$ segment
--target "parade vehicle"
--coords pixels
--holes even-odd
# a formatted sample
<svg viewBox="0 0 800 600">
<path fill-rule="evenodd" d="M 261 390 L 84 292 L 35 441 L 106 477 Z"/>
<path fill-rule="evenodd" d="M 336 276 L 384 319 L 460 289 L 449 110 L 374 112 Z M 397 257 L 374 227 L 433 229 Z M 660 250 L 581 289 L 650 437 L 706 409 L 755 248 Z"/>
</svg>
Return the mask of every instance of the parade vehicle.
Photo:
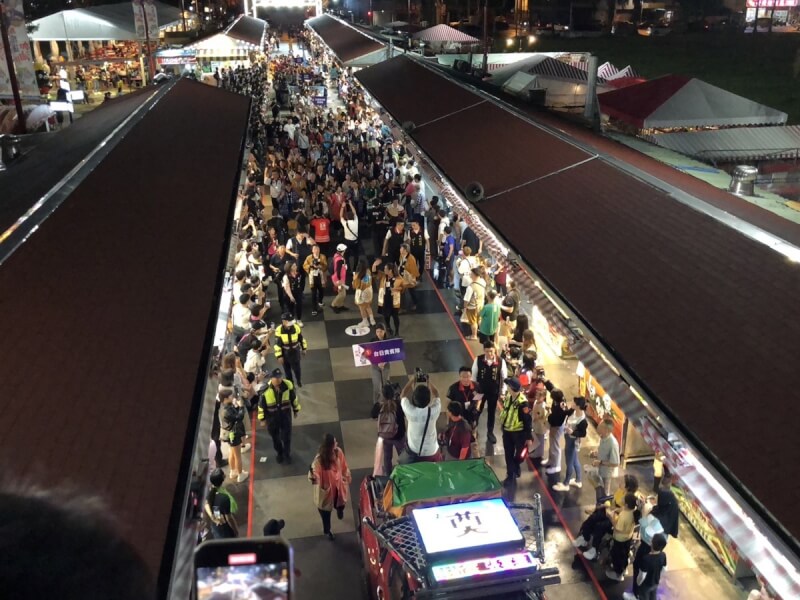
<svg viewBox="0 0 800 600">
<path fill-rule="evenodd" d="M 389 477 L 366 477 L 361 484 L 359 502 L 360 541 L 368 597 L 374 600 L 442 599 L 449 600 L 476 598 L 505 600 L 542 599 L 545 586 L 560 583 L 557 568 L 546 565 L 541 500 L 536 494 L 530 504 L 507 503 L 502 497 L 502 486 L 494 472 L 483 459 L 434 463 L 424 462 L 397 466 Z"/>
</svg>

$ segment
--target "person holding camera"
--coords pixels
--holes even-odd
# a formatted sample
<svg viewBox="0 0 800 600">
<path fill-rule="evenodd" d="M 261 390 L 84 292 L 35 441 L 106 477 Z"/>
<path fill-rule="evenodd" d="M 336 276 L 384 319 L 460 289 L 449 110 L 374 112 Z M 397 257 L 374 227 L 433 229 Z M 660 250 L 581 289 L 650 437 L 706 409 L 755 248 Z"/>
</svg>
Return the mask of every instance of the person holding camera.
<svg viewBox="0 0 800 600">
<path fill-rule="evenodd" d="M 520 465 L 523 459 L 522 455 L 524 447 L 533 439 L 532 432 L 532 420 L 530 407 L 526 396 L 522 391 L 522 386 L 519 379 L 515 377 L 511 377 L 504 380 L 509 390 L 506 396 L 500 402 L 501 410 L 500 417 L 507 475 L 504 485 L 512 485 L 521 475 Z"/>
<path fill-rule="evenodd" d="M 408 381 L 401 392 L 401 407 L 408 423 L 407 434 L 406 457 L 405 462 L 437 462 L 441 461 L 438 445 L 436 427 L 436 422 L 441 411 L 441 402 L 438 390 L 430 380 L 428 375 L 423 373 L 420 369 L 416 369 L 415 374 L 410 376 Z"/>
<path fill-rule="evenodd" d="M 220 439 L 228 443 L 230 448 L 229 462 L 230 466 L 230 477 L 240 483 L 244 482 L 250 474 L 243 469 L 241 456 L 242 450 L 242 441 L 246 434 L 244 424 L 244 419 L 246 415 L 246 409 L 240 401 L 235 398 L 233 389 L 225 388 L 218 393 L 221 404 L 219 413 L 221 434 Z"/>
<path fill-rule="evenodd" d="M 291 445 L 292 413 L 297 416 L 301 408 L 292 381 L 284 379 L 282 369 L 276 368 L 271 373 L 269 384 L 258 400 L 258 419 L 261 423 L 261 428 L 266 426 L 273 441 L 273 446 L 277 454 L 277 463 L 282 464 L 285 460 L 289 465 L 291 461 Z"/>
<path fill-rule="evenodd" d="M 312 316 L 316 316 L 318 312 L 323 306 L 324 291 L 327 280 L 327 257 L 322 253 L 319 245 L 314 244 L 311 248 L 311 253 L 305 260 L 303 264 L 303 269 L 307 274 L 309 281 L 309 285 L 311 292 L 312 312 Z"/>
<path fill-rule="evenodd" d="M 493 431 L 495 423 L 497 404 L 500 397 L 504 390 L 504 382 L 508 376 L 506 362 L 499 357 L 494 344 L 486 342 L 484 346 L 484 353 L 476 358 L 472 367 L 472 379 L 478 383 L 484 395 L 478 418 L 485 408 L 488 410 L 487 419 L 487 440 L 493 444 L 497 441 Z"/>
</svg>

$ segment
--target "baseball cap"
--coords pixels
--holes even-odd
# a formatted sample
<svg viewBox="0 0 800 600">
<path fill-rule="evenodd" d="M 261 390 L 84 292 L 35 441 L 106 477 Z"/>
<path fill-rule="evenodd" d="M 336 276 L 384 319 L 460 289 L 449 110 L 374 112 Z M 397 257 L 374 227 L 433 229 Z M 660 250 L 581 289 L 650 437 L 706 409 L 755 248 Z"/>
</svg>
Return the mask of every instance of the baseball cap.
<svg viewBox="0 0 800 600">
<path fill-rule="evenodd" d="M 347 246 L 345 244 L 341 243 L 337 245 L 336 250 L 340 252 L 343 252 L 347 250 Z"/>
<path fill-rule="evenodd" d="M 270 376 L 274 378 L 283 378 L 283 373 L 281 369 L 280 368 L 276 368 L 271 371 Z"/>
<path fill-rule="evenodd" d="M 521 387 L 520 380 L 516 377 L 505 378 L 504 382 L 514 391 L 520 391 Z"/>
</svg>

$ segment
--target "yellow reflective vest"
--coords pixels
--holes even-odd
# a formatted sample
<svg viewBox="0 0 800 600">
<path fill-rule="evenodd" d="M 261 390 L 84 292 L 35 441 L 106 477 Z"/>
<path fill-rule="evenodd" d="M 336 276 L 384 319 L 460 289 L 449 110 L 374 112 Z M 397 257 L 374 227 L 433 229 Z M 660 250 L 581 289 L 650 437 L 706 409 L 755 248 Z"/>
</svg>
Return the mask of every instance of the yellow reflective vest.
<svg viewBox="0 0 800 600">
<path fill-rule="evenodd" d="M 521 391 L 515 395 L 512 393 L 508 393 L 505 398 L 500 416 L 503 431 L 514 432 L 525 431 L 530 437 L 532 420 L 527 398 Z"/>
<path fill-rule="evenodd" d="M 258 400 L 258 419 L 263 422 L 269 414 L 274 414 L 281 410 L 287 410 L 291 408 L 294 412 L 299 412 L 301 408 L 295 392 L 294 384 L 291 381 L 284 379 L 277 390 L 271 383 Z"/>
<path fill-rule="evenodd" d="M 281 325 L 275 330 L 275 342 L 274 349 L 276 358 L 282 358 L 285 354 L 291 360 L 299 360 L 300 350 L 307 350 L 307 343 L 302 334 L 302 331 L 299 325 L 295 324 L 288 327 Z"/>
</svg>

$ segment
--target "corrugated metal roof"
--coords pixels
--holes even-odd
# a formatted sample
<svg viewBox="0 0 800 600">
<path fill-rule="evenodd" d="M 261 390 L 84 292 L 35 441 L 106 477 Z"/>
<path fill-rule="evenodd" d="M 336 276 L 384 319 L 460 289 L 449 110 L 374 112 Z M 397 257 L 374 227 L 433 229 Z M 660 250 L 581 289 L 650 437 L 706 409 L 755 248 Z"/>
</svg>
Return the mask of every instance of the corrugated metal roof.
<svg viewBox="0 0 800 600">
<path fill-rule="evenodd" d="M 716 161 L 753 160 L 795 158 L 800 150 L 800 126 L 774 126 L 772 127 L 745 127 L 707 131 L 669 133 L 647 136 L 647 140 L 662 147 L 703 160 Z"/>
<path fill-rule="evenodd" d="M 383 43 L 371 38 L 340 20 L 328 15 L 323 15 L 306 21 L 306 25 L 318 34 L 340 61 L 346 64 L 350 61 L 385 47 Z"/>
<path fill-rule="evenodd" d="M 447 42 L 470 43 L 478 43 L 479 40 L 445 24 L 439 24 L 414 34 L 412 38 L 426 42 Z"/>
</svg>

